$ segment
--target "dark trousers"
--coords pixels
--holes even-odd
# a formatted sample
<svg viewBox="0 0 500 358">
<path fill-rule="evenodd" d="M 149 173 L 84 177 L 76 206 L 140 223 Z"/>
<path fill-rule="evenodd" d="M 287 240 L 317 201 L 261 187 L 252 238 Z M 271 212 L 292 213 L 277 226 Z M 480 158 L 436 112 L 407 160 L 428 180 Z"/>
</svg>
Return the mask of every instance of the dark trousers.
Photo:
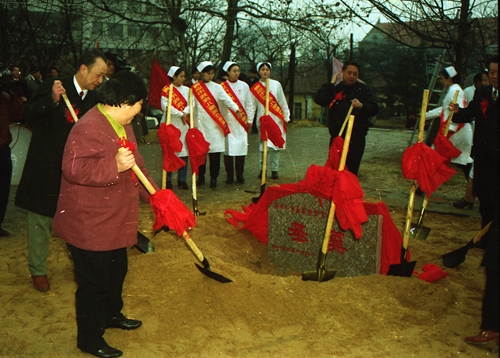
<svg viewBox="0 0 500 358">
<path fill-rule="evenodd" d="M 482 317 L 481 330 L 488 330 L 496 332 L 499 332 L 499 273 L 498 268 L 486 268 L 486 285 L 483 298 L 482 311 Z"/>
<path fill-rule="evenodd" d="M 357 176 L 362 158 L 364 152 L 366 140 L 364 134 L 363 136 L 352 136 L 350 142 L 349 149 L 346 160 L 346 166 L 349 171 Z M 335 137 L 331 135 L 330 143 L 329 147 L 331 147 L 333 140 Z"/>
<path fill-rule="evenodd" d="M 5 217 L 6 210 L 8 203 L 11 181 L 12 174 L 12 170 L 11 151 L 8 145 L 4 148 L 0 149 L 0 227 Z"/>
<path fill-rule="evenodd" d="M 220 168 L 220 158 L 221 152 L 216 152 L 218 153 L 209 153 L 209 163 L 210 177 L 215 178 L 217 178 L 219 174 Z M 204 164 L 199 167 L 199 177 L 202 178 L 205 176 L 206 172 L 206 164 Z"/>
<path fill-rule="evenodd" d="M 245 158 L 245 156 L 232 156 L 224 155 L 224 164 L 228 179 L 233 179 L 234 177 L 234 171 L 236 168 L 236 176 L 238 179 L 243 177 Z"/>
<path fill-rule="evenodd" d="M 89 251 L 67 244 L 72 256 L 74 264 L 75 279 L 78 285 L 75 296 L 77 328 L 77 347 L 83 350 L 90 351 L 101 349 L 105 345 L 104 334 L 106 321 L 114 317 L 123 317 L 121 311 L 123 307 L 122 293 L 123 283 L 128 269 L 128 261 L 126 248 L 109 251 Z"/>
</svg>

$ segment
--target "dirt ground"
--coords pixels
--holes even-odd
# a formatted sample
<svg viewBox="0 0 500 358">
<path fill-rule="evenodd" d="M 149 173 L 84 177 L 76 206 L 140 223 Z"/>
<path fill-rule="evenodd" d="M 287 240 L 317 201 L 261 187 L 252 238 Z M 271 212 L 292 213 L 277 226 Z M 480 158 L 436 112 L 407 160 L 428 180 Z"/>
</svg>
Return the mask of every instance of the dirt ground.
<svg viewBox="0 0 500 358">
<path fill-rule="evenodd" d="M 303 282 L 298 274 L 282 275 L 267 259 L 267 247 L 246 231 L 238 231 L 225 221 L 224 212 L 227 208 L 237 209 L 249 204 L 253 194 L 244 191 L 258 191 L 256 155 L 252 150 L 247 159 L 246 185 L 224 184 L 225 175 L 220 175 L 218 189 L 199 188 L 199 208 L 208 215 L 198 217 L 191 236 L 211 264 L 212 270 L 232 279 L 232 283 L 222 284 L 204 276 L 194 266 L 196 259 L 182 239 L 171 233 L 162 232 L 153 237 L 151 230 L 154 217 L 149 206 L 142 203 L 139 230 L 155 242 L 155 252 L 144 254 L 134 248 L 129 249 L 129 269 L 123 293 L 125 304 L 123 314 L 143 321 L 143 326 L 135 331 L 107 330 L 104 337 L 110 345 L 124 351 L 124 357 L 247 357 L 485 357 L 498 356 L 498 346 L 494 343 L 482 346 L 470 346 L 462 338 L 479 333 L 481 303 L 484 284 L 484 269 L 480 266 L 482 251 L 475 249 L 470 251 L 465 262 L 455 269 L 447 269 L 448 277 L 430 284 L 415 277 L 407 278 L 378 275 L 338 278 L 325 282 Z M 86 357 L 76 347 L 76 332 L 72 262 L 64 243 L 57 236 L 52 238 L 48 262 L 51 290 L 44 293 L 37 291 L 31 286 L 27 262 L 26 237 L 26 213 L 13 205 L 15 189 L 13 185 L 7 217 L 3 225 L 12 235 L 1 239 L 0 268 L 0 357 Z M 459 215 L 429 212 L 424 224 L 432 228 L 427 240 L 414 240 L 409 243 L 418 272 L 426 262 L 441 265 L 440 255 L 464 245 L 479 229 L 480 221 L 476 207 Z M 376 130 L 368 136 L 366 155 L 361 167 L 360 182 L 368 201 L 381 200 L 380 196 L 365 193 L 408 191 L 410 183 L 401 177 L 400 162 L 403 148 L 386 156 L 374 149 L 381 140 L 375 140 Z M 289 134 L 289 149 L 283 152 L 279 183 L 295 182 L 303 177 L 312 157 L 321 165 L 326 158 L 324 147 L 329 139 L 325 129 L 291 127 Z M 438 190 L 438 197 L 450 203 L 460 197 L 464 187 L 461 177 L 455 178 Z M 156 165 L 161 155 L 152 130 L 140 148 L 149 165 Z M 394 222 L 402 231 L 406 211 L 405 204 L 388 205 Z M 191 192 L 175 190 L 190 208 Z M 292 144 L 291 137 L 298 143 L 321 143 L 308 148 Z M 159 170 L 149 168 L 153 175 L 159 181 Z M 255 148 L 256 138 L 252 134 L 250 146 Z"/>
</svg>

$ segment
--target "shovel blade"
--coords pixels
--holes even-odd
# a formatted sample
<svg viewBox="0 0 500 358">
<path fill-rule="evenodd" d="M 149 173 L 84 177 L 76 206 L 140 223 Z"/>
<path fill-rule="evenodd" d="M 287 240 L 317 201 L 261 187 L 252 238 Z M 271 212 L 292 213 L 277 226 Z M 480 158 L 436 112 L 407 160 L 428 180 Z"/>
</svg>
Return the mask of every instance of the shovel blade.
<svg viewBox="0 0 500 358">
<path fill-rule="evenodd" d="M 336 274 L 337 270 L 327 270 L 323 267 L 315 271 L 307 271 L 302 274 L 302 280 L 305 281 L 311 281 L 324 282 L 333 279 Z"/>
<path fill-rule="evenodd" d="M 409 262 L 405 260 L 401 260 L 403 261 L 400 264 L 396 264 L 390 265 L 387 275 L 397 276 L 404 277 L 411 277 L 416 264 L 416 261 Z"/>
<path fill-rule="evenodd" d="M 473 247 L 474 245 L 473 240 L 469 242 L 464 246 L 458 249 L 448 253 L 441 255 L 442 259 L 443 265 L 444 266 L 448 268 L 453 268 L 458 266 L 465 261 L 467 253 L 468 253 L 469 249 Z"/>
<path fill-rule="evenodd" d="M 410 234 L 409 234 L 411 239 L 415 239 L 426 240 L 431 230 L 431 228 L 424 226 L 420 226 L 419 228 L 416 224 L 415 226 L 412 225 L 410 229 Z"/>
<path fill-rule="evenodd" d="M 209 268 L 206 268 L 199 265 L 195 263 L 195 265 L 201 273 L 202 273 L 208 277 L 209 277 L 219 282 L 223 283 L 227 283 L 234 282 L 228 278 L 227 278 L 224 276 L 211 271 Z"/>
</svg>

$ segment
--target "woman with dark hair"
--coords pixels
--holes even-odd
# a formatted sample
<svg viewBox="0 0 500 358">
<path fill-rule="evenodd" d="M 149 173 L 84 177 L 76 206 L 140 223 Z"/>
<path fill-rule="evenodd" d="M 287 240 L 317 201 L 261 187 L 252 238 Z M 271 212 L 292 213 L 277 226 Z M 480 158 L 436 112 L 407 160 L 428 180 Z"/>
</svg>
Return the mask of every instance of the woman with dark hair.
<svg viewBox="0 0 500 358">
<path fill-rule="evenodd" d="M 225 137 L 230 131 L 229 127 L 225 119 L 220 112 L 220 105 L 223 104 L 241 118 L 241 115 L 238 106 L 226 93 L 221 86 L 213 82 L 215 71 L 213 64 L 209 61 L 205 61 L 198 64 L 198 69 L 201 73 L 201 81 L 194 84 L 191 88 L 193 92 L 194 102 L 195 125 L 203 134 L 206 141 L 210 143 L 209 153 L 210 167 L 210 188 L 215 188 L 217 185 L 217 179 L 220 169 L 220 155 L 225 149 Z M 202 185 L 205 181 L 206 165 L 204 164 L 199 167 L 199 177 L 196 185 Z"/>
<path fill-rule="evenodd" d="M 447 92 L 443 101 L 443 105 L 427 112 L 426 115 L 426 120 L 440 117 L 441 126 L 439 130 L 442 132 L 449 116 L 450 112 L 448 106 L 453 100 L 456 91 L 460 91 L 457 100 L 457 104 L 462 108 L 466 107 L 466 100 L 464 92 L 458 83 L 460 78 L 454 67 L 451 66 L 444 69 L 440 72 L 440 81 L 444 88 Z M 451 162 L 457 164 L 464 173 L 467 181 L 472 163 L 471 152 L 473 135 L 471 123 L 461 124 L 451 123 L 448 134 L 449 139 L 455 147 L 462 152 L 458 157 L 452 159 Z"/>
<path fill-rule="evenodd" d="M 254 96 L 254 105 L 256 106 L 257 118 L 259 118 L 265 114 L 265 100 L 264 96 L 266 79 L 269 79 L 269 114 L 280 128 L 284 140 L 286 143 L 286 124 L 290 121 L 289 117 L 290 113 L 282 87 L 278 81 L 270 79 L 271 71 L 271 64 L 267 62 L 262 62 L 257 64 L 256 68 L 260 76 L 260 80 L 252 86 L 251 91 Z M 271 179 L 278 179 L 278 173 L 280 153 L 279 150 L 285 150 L 286 144 L 281 149 L 276 146 L 268 139 L 267 144 L 269 150 L 268 155 L 271 167 L 272 174 Z M 261 166 L 268 164 L 262 163 L 263 157 L 263 142 L 260 141 L 259 149 L 260 151 L 260 160 Z M 260 129 L 260 121 L 257 119 L 257 124 Z M 261 178 L 262 174 L 262 169 L 258 177 Z"/>
<path fill-rule="evenodd" d="M 230 110 L 224 107 L 223 114 L 227 121 L 230 131 L 226 138 L 226 144 L 224 156 L 224 163 L 227 176 L 226 183 L 231 184 L 234 180 L 234 172 L 236 168 L 236 180 L 241 184 L 245 182 L 243 175 L 244 169 L 245 157 L 248 152 L 248 130 L 252 128 L 255 111 L 255 108 L 249 86 L 244 82 L 238 79 L 240 75 L 240 68 L 237 63 L 228 61 L 224 64 L 223 69 L 227 75 L 228 79 L 220 85 L 224 90 L 238 106 L 241 114 L 241 118 L 237 116 Z"/>
<path fill-rule="evenodd" d="M 63 153 L 61 187 L 53 227 L 56 234 L 65 241 L 73 259 L 75 277 L 78 287 L 76 294 L 77 345 L 79 349 L 98 357 L 117 357 L 122 355 L 122 351 L 109 346 L 103 337 L 106 328 L 135 329 L 142 325 L 142 321 L 126 318 L 121 312 L 123 307 L 122 288 L 128 267 L 127 258 L 127 247 L 137 244 L 139 197 L 148 202 L 149 195 L 130 169 L 137 163 L 154 187 L 158 189 L 144 168 L 144 162 L 139 152 L 132 127 L 128 125 L 140 110 L 147 91 L 143 82 L 135 73 L 124 71 L 115 75 L 103 84 L 97 95 L 97 104 L 76 123 L 69 134 Z M 122 147 L 127 148 L 122 152 L 118 150 Z"/>
<path fill-rule="evenodd" d="M 185 138 L 189 127 L 189 88 L 183 85 L 185 78 L 185 72 L 181 67 L 173 66 L 168 70 L 168 75 L 173 86 L 171 109 L 171 116 L 170 120 L 172 125 L 173 125 L 181 131 L 180 139 L 182 143 L 182 150 L 175 154 L 181 159 L 185 161 L 186 165 L 179 169 L 177 175 L 178 185 L 179 189 L 188 189 L 189 187 L 186 182 L 187 174 L 188 152 Z M 168 107 L 169 90 L 170 86 L 168 85 L 162 89 L 161 96 L 161 108 L 163 112 L 162 122 L 166 122 L 166 119 Z M 172 173 L 168 171 L 166 187 L 172 190 Z"/>
</svg>

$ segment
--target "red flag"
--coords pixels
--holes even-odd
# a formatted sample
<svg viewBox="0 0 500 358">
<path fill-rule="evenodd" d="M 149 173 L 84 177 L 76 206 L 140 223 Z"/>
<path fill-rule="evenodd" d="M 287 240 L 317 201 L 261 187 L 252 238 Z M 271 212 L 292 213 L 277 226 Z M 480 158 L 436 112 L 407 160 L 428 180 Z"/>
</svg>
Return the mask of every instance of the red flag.
<svg viewBox="0 0 500 358">
<path fill-rule="evenodd" d="M 163 87 L 170 84 L 170 81 L 167 74 L 160 65 L 157 61 L 155 56 L 153 56 L 151 71 L 150 84 L 148 96 L 148 103 L 158 109 L 161 109 L 161 91 Z"/>
<path fill-rule="evenodd" d="M 267 115 L 260 116 L 260 137 L 262 141 L 270 140 L 273 144 L 279 148 L 283 148 L 285 143 L 284 139 L 283 139 L 280 127 L 276 123 L 271 116 Z"/>
</svg>

